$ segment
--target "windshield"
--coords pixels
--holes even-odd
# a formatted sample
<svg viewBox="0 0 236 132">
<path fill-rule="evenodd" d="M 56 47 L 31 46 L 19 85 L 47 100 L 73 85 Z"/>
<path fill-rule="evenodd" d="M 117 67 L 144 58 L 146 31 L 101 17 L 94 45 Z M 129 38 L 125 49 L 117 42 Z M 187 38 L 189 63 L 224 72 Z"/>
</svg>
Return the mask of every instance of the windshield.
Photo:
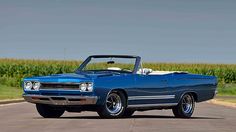
<svg viewBox="0 0 236 132">
<path fill-rule="evenodd" d="M 120 72 L 132 73 L 134 70 L 135 66 L 136 58 L 131 58 L 113 57 L 92 57 L 88 60 L 90 61 L 85 62 L 85 64 L 81 67 L 80 67 L 79 71 L 86 72 Z"/>
</svg>

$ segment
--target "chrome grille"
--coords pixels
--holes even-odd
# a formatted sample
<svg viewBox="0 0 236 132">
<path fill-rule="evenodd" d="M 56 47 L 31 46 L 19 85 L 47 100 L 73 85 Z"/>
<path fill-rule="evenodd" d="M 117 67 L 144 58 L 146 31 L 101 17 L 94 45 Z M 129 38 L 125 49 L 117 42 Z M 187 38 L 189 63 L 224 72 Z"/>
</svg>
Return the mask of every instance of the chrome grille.
<svg viewBox="0 0 236 132">
<path fill-rule="evenodd" d="M 66 90 L 64 89 L 73 90 L 79 90 L 80 84 L 74 83 L 69 84 L 65 83 L 41 83 L 40 89 L 61 89 Z"/>
</svg>

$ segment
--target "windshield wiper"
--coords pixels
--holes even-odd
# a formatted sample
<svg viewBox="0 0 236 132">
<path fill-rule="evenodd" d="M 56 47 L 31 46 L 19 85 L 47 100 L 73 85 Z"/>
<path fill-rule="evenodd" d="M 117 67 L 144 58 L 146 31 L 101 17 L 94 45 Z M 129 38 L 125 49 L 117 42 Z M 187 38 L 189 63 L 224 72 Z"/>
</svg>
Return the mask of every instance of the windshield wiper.
<svg viewBox="0 0 236 132">
<path fill-rule="evenodd" d="M 120 72 L 112 71 L 111 72 L 118 75 L 122 74 Z"/>
<path fill-rule="evenodd" d="M 109 73 L 116 74 L 120 75 L 121 73 L 117 71 L 109 70 L 98 70 L 100 71 L 95 71 L 95 73 Z"/>
</svg>

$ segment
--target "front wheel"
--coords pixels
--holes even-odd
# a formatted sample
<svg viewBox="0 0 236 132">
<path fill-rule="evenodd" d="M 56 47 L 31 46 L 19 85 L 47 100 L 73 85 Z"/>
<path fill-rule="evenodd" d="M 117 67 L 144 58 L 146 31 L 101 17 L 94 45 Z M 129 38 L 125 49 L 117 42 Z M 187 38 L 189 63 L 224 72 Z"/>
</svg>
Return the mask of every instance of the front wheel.
<svg viewBox="0 0 236 132">
<path fill-rule="evenodd" d="M 38 112 L 42 117 L 47 118 L 58 118 L 64 114 L 65 110 L 61 109 L 57 109 L 51 106 L 43 104 L 36 104 L 36 108 Z"/>
<path fill-rule="evenodd" d="M 118 91 L 113 91 L 111 92 L 107 95 L 105 104 L 101 106 L 98 108 L 97 112 L 101 118 L 118 118 L 122 117 L 125 111 L 126 107 L 126 99 L 123 93 Z"/>
<path fill-rule="evenodd" d="M 195 105 L 195 101 L 193 95 L 188 93 L 188 94 L 183 95 L 183 98 L 182 96 L 181 100 L 177 106 L 176 106 L 172 109 L 173 113 L 176 116 L 174 117 L 181 118 L 190 118 L 192 115 L 194 111 Z"/>
</svg>

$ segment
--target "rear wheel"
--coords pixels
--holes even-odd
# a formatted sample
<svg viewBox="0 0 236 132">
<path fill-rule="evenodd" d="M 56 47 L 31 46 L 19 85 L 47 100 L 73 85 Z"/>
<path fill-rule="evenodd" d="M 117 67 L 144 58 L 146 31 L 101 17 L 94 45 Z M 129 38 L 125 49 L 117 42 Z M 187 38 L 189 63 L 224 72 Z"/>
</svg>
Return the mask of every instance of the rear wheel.
<svg viewBox="0 0 236 132">
<path fill-rule="evenodd" d="M 61 109 L 56 109 L 55 107 L 43 104 L 36 104 L 36 108 L 38 112 L 42 117 L 47 118 L 58 118 L 64 114 L 65 110 Z"/>
<path fill-rule="evenodd" d="M 107 95 L 105 104 L 99 107 L 97 111 L 97 112 L 101 118 L 118 118 L 122 117 L 125 111 L 126 107 L 126 99 L 123 93 L 118 91 L 113 91 Z"/>
<path fill-rule="evenodd" d="M 175 116 L 175 117 L 180 118 L 190 118 L 192 115 L 194 111 L 195 105 L 195 101 L 193 95 L 189 93 L 188 93 L 184 95 L 178 105 L 173 108 L 172 110 Z"/>
</svg>

